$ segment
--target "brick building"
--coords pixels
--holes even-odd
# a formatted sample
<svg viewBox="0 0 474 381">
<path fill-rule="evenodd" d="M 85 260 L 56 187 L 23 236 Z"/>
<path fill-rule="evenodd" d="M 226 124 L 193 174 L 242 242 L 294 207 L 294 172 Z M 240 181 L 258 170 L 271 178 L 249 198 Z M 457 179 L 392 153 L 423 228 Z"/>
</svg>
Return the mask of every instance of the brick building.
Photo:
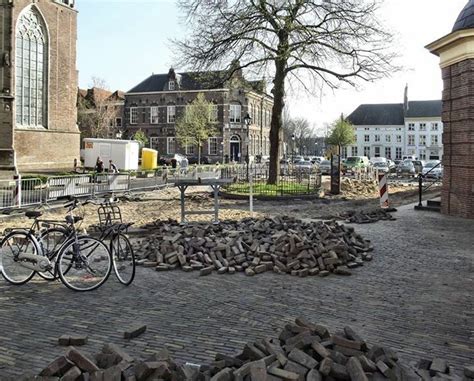
<svg viewBox="0 0 474 381">
<path fill-rule="evenodd" d="M 195 146 L 180 147 L 175 136 L 175 124 L 178 118 L 184 114 L 186 105 L 191 103 L 199 93 L 203 93 L 208 101 L 212 103 L 212 120 L 218 132 L 215 136 L 209 138 L 202 148 L 202 155 L 209 157 L 211 162 L 221 161 L 225 158 L 236 161 L 244 161 L 248 149 L 250 161 L 257 155 L 268 155 L 270 149 L 269 136 L 273 99 L 265 93 L 265 85 L 263 81 L 253 82 L 245 80 L 241 72 L 237 72 L 230 80 L 225 80 L 225 72 L 193 73 L 177 73 L 171 68 L 167 74 L 154 74 L 125 94 L 125 111 L 123 124 L 126 136 L 131 137 L 136 131 L 141 130 L 148 136 L 151 148 L 157 149 L 160 155 L 178 153 L 194 156 L 199 152 Z M 252 119 L 247 142 L 247 127 L 243 119 L 248 113 Z"/>
<path fill-rule="evenodd" d="M 444 126 L 443 138 L 444 152 L 443 163 L 444 167 L 441 209 L 443 213 L 455 216 L 474 219 L 474 62 L 474 0 L 470 0 L 460 14 L 454 25 L 452 32 L 427 46 L 430 52 L 440 57 L 440 64 L 444 86 L 442 99 L 443 105 L 442 117 Z"/>
<path fill-rule="evenodd" d="M 120 138 L 123 133 L 123 127 L 122 123 L 124 111 L 125 97 L 124 92 L 118 90 L 114 92 L 95 87 L 88 89 L 79 89 L 77 102 L 78 106 L 78 124 L 81 134 L 81 138 Z"/>
<path fill-rule="evenodd" d="M 77 28 L 77 12 L 74 8 L 74 0 L 0 0 L 0 39 L 2 46 L 0 61 L 0 169 L 12 169 L 16 166 L 20 170 L 71 167 L 74 159 L 79 157 L 79 132 L 77 128 L 77 111 L 76 107 L 77 91 L 76 50 Z"/>
</svg>

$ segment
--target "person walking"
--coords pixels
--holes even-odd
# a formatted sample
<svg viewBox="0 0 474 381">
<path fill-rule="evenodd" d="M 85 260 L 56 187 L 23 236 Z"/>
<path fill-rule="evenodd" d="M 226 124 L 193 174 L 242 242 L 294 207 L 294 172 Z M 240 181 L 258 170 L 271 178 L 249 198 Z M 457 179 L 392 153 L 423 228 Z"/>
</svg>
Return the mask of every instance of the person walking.
<svg viewBox="0 0 474 381">
<path fill-rule="evenodd" d="M 112 160 L 109 160 L 109 173 L 111 173 L 115 174 L 119 173 L 119 172 L 116 165 L 114 164 Z"/>
<path fill-rule="evenodd" d="M 98 157 L 96 162 L 95 171 L 98 173 L 100 173 L 104 172 L 104 164 L 100 157 Z"/>
</svg>

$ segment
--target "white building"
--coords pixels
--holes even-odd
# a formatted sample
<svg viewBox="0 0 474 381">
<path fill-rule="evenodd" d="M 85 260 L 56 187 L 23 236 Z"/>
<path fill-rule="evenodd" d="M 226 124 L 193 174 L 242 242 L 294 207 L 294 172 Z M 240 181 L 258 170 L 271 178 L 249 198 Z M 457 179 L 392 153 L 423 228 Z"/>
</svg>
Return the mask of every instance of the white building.
<svg viewBox="0 0 474 381">
<path fill-rule="evenodd" d="M 431 101 L 414 101 L 396 104 L 362 104 L 346 118 L 354 125 L 356 132 L 356 144 L 345 148 L 343 153 L 344 157 L 351 156 L 384 157 L 394 160 L 400 160 L 405 156 L 414 156 L 422 160 L 441 159 L 443 154 L 442 139 L 443 125 L 441 120 L 442 105 L 440 100 Z"/>
</svg>

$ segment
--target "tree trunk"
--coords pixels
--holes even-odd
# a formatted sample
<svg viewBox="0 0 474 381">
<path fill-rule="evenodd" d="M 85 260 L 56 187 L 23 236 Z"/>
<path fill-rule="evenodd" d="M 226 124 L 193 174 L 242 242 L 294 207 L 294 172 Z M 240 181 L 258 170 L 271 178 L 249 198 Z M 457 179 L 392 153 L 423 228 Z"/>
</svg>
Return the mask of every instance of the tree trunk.
<svg viewBox="0 0 474 381">
<path fill-rule="evenodd" d="M 198 165 L 202 164 L 201 163 L 201 143 L 202 142 L 198 141 Z"/>
<path fill-rule="evenodd" d="M 272 112 L 270 135 L 270 160 L 268 184 L 277 184 L 278 180 L 279 170 L 280 165 L 279 160 L 280 132 L 282 125 L 282 115 L 284 107 L 285 83 L 285 60 L 278 60 L 275 62 L 276 70 L 273 90 L 274 102 Z"/>
</svg>

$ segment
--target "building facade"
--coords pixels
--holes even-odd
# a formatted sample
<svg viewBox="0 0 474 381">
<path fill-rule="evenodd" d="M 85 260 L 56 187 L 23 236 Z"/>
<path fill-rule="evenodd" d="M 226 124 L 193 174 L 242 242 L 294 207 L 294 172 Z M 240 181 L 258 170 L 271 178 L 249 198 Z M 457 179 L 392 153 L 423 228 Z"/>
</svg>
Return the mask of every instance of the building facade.
<svg viewBox="0 0 474 381">
<path fill-rule="evenodd" d="M 76 53 L 77 25 L 77 14 L 73 0 L 0 0 L 0 39 L 2 43 L 2 56 L 0 60 L 0 169 L 34 170 L 39 169 L 72 167 L 74 158 L 79 158 L 79 131 L 77 127 L 77 110 L 76 106 L 77 88 Z"/>
<path fill-rule="evenodd" d="M 114 92 L 96 87 L 88 89 L 79 89 L 77 101 L 78 109 L 78 124 L 81 134 L 81 138 L 108 138 L 110 139 L 121 138 L 123 134 L 123 121 L 125 98 L 124 92 L 118 90 Z"/>
<path fill-rule="evenodd" d="M 432 101 L 413 101 L 396 104 L 362 104 L 346 118 L 354 125 L 356 136 L 356 144 L 346 147 L 343 151 L 344 157 L 351 156 L 383 157 L 394 160 L 401 160 L 407 156 L 414 156 L 421 160 L 441 160 L 443 155 L 442 139 L 443 125 L 441 118 L 441 101 L 436 100 Z"/>
<path fill-rule="evenodd" d="M 177 73 L 171 68 L 168 74 L 154 74 L 125 94 L 125 108 L 123 124 L 126 138 L 141 130 L 148 136 L 150 147 L 157 150 L 160 156 L 180 153 L 189 156 L 196 156 L 199 149 L 195 146 L 180 146 L 176 138 L 175 127 L 177 120 L 184 115 L 186 107 L 201 93 L 205 95 L 206 100 L 212 103 L 211 122 L 215 124 L 216 135 L 209 137 L 200 154 L 207 157 L 213 162 L 228 160 L 239 162 L 244 161 L 248 150 L 250 161 L 258 155 L 268 155 L 270 150 L 269 136 L 273 99 L 265 93 L 265 86 L 263 82 L 247 82 L 240 71 L 229 80 L 225 80 L 225 72 L 199 73 Z M 247 114 L 251 117 L 251 124 L 247 128 L 244 119 Z"/>
</svg>

